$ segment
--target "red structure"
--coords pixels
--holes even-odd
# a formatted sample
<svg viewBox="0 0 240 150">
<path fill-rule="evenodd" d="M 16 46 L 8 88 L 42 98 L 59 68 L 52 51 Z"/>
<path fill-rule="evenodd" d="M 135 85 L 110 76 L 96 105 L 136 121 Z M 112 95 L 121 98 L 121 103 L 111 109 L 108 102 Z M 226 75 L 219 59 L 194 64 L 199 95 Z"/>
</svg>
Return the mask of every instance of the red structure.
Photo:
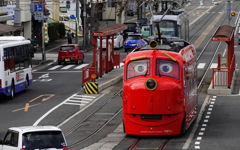
<svg viewBox="0 0 240 150">
<path fill-rule="evenodd" d="M 120 64 L 120 53 L 115 53 L 114 55 L 114 35 L 128 28 L 127 27 L 127 26 L 119 23 L 105 28 L 97 31 L 93 33 L 92 43 L 93 49 L 93 63 L 83 68 L 82 77 L 82 86 L 87 82 L 91 80 L 96 80 L 91 78 L 91 76 L 93 76 L 97 78 L 100 77 L 102 77 L 103 74 L 108 72 L 112 70 L 114 67 L 115 66 L 119 66 Z M 108 40 L 111 39 L 111 42 L 106 42 L 106 52 L 105 56 L 103 56 L 102 47 L 102 37 L 106 37 L 106 41 L 110 41 Z M 100 40 L 100 44 L 98 46 L 97 43 L 97 38 L 101 39 Z"/>
<path fill-rule="evenodd" d="M 197 80 L 196 57 L 196 49 L 190 44 L 177 50 L 162 50 L 166 45 L 160 45 L 159 49 L 155 49 L 157 44 L 153 44 L 155 48 L 146 47 L 146 49 L 130 53 L 126 57 L 124 61 L 123 90 L 122 100 L 123 112 L 123 117 L 124 133 L 132 135 L 174 135 L 184 133 L 196 118 L 197 114 Z"/>
<path fill-rule="evenodd" d="M 213 41 L 224 41 L 226 42 L 228 46 L 227 59 L 227 68 L 222 68 L 218 65 L 219 66 L 217 68 L 213 68 L 212 78 L 213 80 L 213 86 L 212 86 L 214 89 L 214 86 L 228 86 L 228 88 L 230 88 L 234 71 L 235 71 L 235 63 L 234 44 L 234 35 L 235 27 L 233 27 L 228 25 L 224 25 L 220 27 L 219 27 L 215 34 L 213 35 L 212 40 Z M 220 64 L 220 60 L 218 57 L 218 63 L 219 65 Z"/>
</svg>

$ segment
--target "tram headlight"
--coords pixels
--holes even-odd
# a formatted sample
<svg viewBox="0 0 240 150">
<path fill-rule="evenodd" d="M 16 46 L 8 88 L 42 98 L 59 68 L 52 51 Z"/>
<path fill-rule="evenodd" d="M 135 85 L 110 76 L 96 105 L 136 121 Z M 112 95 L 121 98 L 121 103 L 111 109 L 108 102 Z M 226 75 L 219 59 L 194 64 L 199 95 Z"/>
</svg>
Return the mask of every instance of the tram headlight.
<svg viewBox="0 0 240 150">
<path fill-rule="evenodd" d="M 155 90 L 157 86 L 157 83 L 155 79 L 150 78 L 150 79 L 147 80 L 145 84 L 147 89 L 150 90 Z"/>
</svg>

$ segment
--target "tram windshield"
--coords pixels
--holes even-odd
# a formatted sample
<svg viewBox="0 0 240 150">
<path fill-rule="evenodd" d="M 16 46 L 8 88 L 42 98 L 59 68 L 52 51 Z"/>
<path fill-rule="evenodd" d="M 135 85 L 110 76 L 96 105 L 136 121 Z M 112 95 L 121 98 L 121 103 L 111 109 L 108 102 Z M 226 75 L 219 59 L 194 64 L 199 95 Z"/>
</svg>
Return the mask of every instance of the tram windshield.
<svg viewBox="0 0 240 150">
<path fill-rule="evenodd" d="M 159 23 L 161 35 L 164 36 L 178 37 L 177 30 L 176 22 L 163 20 L 164 21 L 162 21 Z M 158 35 L 157 25 L 156 27 L 155 25 L 154 30 L 154 34 Z"/>
<path fill-rule="evenodd" d="M 156 75 L 161 76 L 166 76 L 171 77 L 177 79 L 179 79 L 179 67 L 178 63 L 175 62 L 170 60 L 157 59 L 156 71 Z"/>
<path fill-rule="evenodd" d="M 150 67 L 149 64 L 150 60 L 148 59 L 143 59 L 139 60 L 136 60 L 129 63 L 127 67 L 127 79 L 132 78 L 138 76 L 144 76 L 149 75 L 150 71 Z"/>
</svg>

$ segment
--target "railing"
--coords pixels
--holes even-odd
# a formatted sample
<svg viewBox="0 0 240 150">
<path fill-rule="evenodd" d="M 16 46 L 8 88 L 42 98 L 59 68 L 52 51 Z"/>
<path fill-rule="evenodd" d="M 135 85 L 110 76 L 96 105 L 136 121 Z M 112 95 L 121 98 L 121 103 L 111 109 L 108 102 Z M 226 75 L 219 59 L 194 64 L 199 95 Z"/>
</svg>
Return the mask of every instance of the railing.
<svg viewBox="0 0 240 150">
<path fill-rule="evenodd" d="M 96 78 L 96 67 L 92 67 L 92 64 L 90 64 L 87 66 L 82 68 L 82 85 L 83 87 L 85 83 L 91 80 L 95 82 Z"/>
<path fill-rule="evenodd" d="M 212 88 L 214 88 L 216 86 L 227 86 L 229 89 L 231 86 L 231 85 L 233 74 L 235 70 L 235 56 L 234 54 L 231 60 L 231 65 L 230 63 L 229 68 L 219 68 L 221 67 L 216 68 L 212 68 Z"/>
</svg>

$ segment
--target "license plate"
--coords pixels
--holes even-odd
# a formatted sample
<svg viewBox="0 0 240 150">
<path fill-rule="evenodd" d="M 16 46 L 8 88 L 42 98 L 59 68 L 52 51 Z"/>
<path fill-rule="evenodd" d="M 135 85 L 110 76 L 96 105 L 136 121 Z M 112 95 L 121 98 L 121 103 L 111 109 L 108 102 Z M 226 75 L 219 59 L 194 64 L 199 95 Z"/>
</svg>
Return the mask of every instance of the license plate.
<svg viewBox="0 0 240 150">
<path fill-rule="evenodd" d="M 65 61 L 70 61 L 70 58 L 65 58 Z"/>
<path fill-rule="evenodd" d="M 146 120 L 162 120 L 162 115 L 141 115 L 141 119 Z"/>
<path fill-rule="evenodd" d="M 132 46 L 136 46 L 136 44 L 132 44 Z"/>
</svg>

